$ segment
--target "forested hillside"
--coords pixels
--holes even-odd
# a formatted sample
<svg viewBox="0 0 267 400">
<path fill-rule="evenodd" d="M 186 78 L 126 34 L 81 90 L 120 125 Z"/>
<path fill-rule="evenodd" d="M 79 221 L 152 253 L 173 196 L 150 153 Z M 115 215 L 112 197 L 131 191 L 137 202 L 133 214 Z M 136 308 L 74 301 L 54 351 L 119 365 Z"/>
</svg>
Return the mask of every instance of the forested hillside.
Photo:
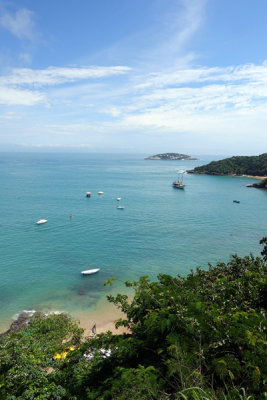
<svg viewBox="0 0 267 400">
<path fill-rule="evenodd" d="M 218 161 L 214 161 L 206 165 L 201 166 L 197 167 L 190 171 L 187 172 L 192 173 L 199 174 L 222 175 L 242 175 L 263 176 L 267 176 L 267 153 L 257 156 L 236 156 Z"/>
<path fill-rule="evenodd" d="M 148 400 L 186 399 L 191 400 L 243 400 L 264 399 L 267 378 L 266 363 L 266 305 L 267 237 L 260 240 L 264 246 L 261 257 L 247 256 L 242 258 L 234 254 L 227 264 L 219 263 L 206 271 L 199 268 L 185 277 L 179 276 L 160 275 L 155 283 L 143 276 L 136 282 L 126 282 L 126 286 L 134 288 L 135 294 L 132 300 L 125 295 L 109 296 L 109 300 L 125 312 L 125 319 L 119 321 L 118 325 L 127 326 L 131 333 L 120 335 L 108 333 L 84 340 L 77 324 L 67 315 L 36 315 L 29 325 L 20 332 L 11 332 L 0 337 L 0 400 L 31 399 L 64 399 L 81 400 L 85 399 Z M 111 278 L 108 283 L 113 284 L 115 279 Z"/>
</svg>

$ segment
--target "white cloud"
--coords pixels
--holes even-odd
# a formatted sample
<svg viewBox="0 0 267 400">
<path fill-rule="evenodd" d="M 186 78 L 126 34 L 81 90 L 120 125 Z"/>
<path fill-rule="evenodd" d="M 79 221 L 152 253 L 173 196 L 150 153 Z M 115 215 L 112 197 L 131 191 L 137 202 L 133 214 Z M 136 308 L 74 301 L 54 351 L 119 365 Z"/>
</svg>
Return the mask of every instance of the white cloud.
<svg viewBox="0 0 267 400">
<path fill-rule="evenodd" d="M 203 14 L 206 2 L 206 0 L 183 0 L 183 4 L 184 8 L 183 13 L 179 15 L 180 13 L 174 16 L 174 27 L 177 32 L 170 41 L 170 45 L 176 52 L 181 50 L 185 44 L 189 41 L 199 28 L 201 26 L 203 19 Z"/>
<path fill-rule="evenodd" d="M 19 10 L 13 15 L 7 12 L 3 14 L 0 18 L 0 26 L 8 31 L 20 39 L 24 39 L 33 40 L 35 36 L 35 25 L 33 19 L 33 12 L 29 10 L 24 8 Z"/>
<path fill-rule="evenodd" d="M 10 75 L 0 78 L 0 82 L 4 82 L 10 85 L 26 85 L 38 87 L 50 85 L 55 85 L 87 79 L 96 79 L 124 74 L 130 71 L 130 68 L 126 66 L 110 66 L 108 67 L 95 66 L 91 67 L 77 67 L 69 68 L 51 67 L 41 70 L 35 70 L 27 68 L 18 69 L 14 69 Z"/>
<path fill-rule="evenodd" d="M 187 65 L 196 58 L 194 51 L 186 49 L 196 33 L 202 26 L 205 19 L 204 13 L 207 0 L 169 0 L 166 2 L 162 1 L 151 2 L 151 16 L 149 17 L 154 23 L 149 23 L 145 26 L 122 37 L 105 49 L 102 49 L 95 55 L 97 59 L 120 60 L 125 58 L 130 59 L 137 69 L 148 70 L 154 69 L 156 64 L 157 66 L 178 65 Z"/>
<path fill-rule="evenodd" d="M 144 59 L 149 58 L 148 64 L 167 65 L 186 65 L 195 58 L 195 54 L 192 51 L 186 52 L 186 48 L 196 33 L 201 27 L 203 23 L 206 0 L 181 0 L 179 1 L 173 2 L 173 7 L 171 7 L 170 11 L 163 14 L 160 18 L 160 28 L 157 24 L 157 31 L 152 32 L 149 36 L 154 38 L 153 43 L 149 42 L 149 46 L 145 49 L 146 53 L 143 55 Z"/>
<path fill-rule="evenodd" d="M 128 130 L 142 132 L 149 135 L 153 132 L 164 137 L 171 133 L 179 135 L 179 133 L 207 135 L 220 138 L 234 136 L 240 138 L 253 133 L 255 137 L 264 137 L 267 120 L 267 62 L 260 65 L 253 64 L 222 68 L 205 68 L 185 69 L 161 74 L 139 77 L 139 82 L 132 87 L 128 87 L 128 97 L 126 93 L 121 102 L 114 108 L 106 106 L 104 112 L 110 112 L 110 120 L 114 131 L 119 130 Z M 107 129 L 106 122 L 101 125 Z"/>
<path fill-rule="evenodd" d="M 45 102 L 45 95 L 37 91 L 25 90 L 16 89 L 7 87 L 8 86 L 1 86 L 0 84 L 0 104 L 7 105 L 15 105 L 32 106 L 41 103 Z"/>
<path fill-rule="evenodd" d="M 105 67 L 95 66 L 93 67 L 67 68 L 51 67 L 41 70 L 35 70 L 26 68 L 18 69 L 14 69 L 11 74 L 0 77 L 0 104 L 13 105 L 25 105 L 32 106 L 41 103 L 48 105 L 48 95 L 43 91 L 37 91 L 34 89 L 49 86 L 53 86 L 91 79 L 91 80 L 110 77 L 127 73 L 131 68 L 124 66 L 115 66 Z M 67 100 L 65 99 L 61 101 L 66 104 Z"/>
<path fill-rule="evenodd" d="M 247 65 L 235 67 L 217 68 L 201 68 L 177 70 L 166 73 L 145 77 L 136 85 L 133 91 L 135 94 L 127 111 L 130 113 L 140 114 L 142 118 L 145 113 L 149 114 L 148 120 L 152 119 L 150 114 L 164 111 L 166 118 L 168 110 L 192 114 L 217 112 L 226 111 L 242 110 L 246 111 L 250 109 L 254 110 L 267 104 L 267 64 L 266 62 L 261 65 Z M 155 115 L 155 121 L 159 117 Z"/>
<path fill-rule="evenodd" d="M 241 139 L 244 134 L 248 136 L 253 133 L 256 138 L 264 137 L 267 120 L 267 62 L 260 65 L 253 64 L 236 66 L 207 68 L 203 67 L 176 69 L 153 74 L 134 76 L 134 72 L 125 76 L 119 85 L 116 75 L 126 74 L 131 69 L 127 67 L 52 68 L 36 71 L 29 69 L 16 70 L 8 76 L 1 79 L 2 83 L 7 81 L 10 86 L 0 88 L 0 102 L 7 104 L 38 105 L 51 104 L 51 108 L 42 115 L 49 115 L 50 124 L 43 123 L 41 131 L 49 137 L 61 138 L 74 144 L 83 143 L 90 139 L 90 143 L 110 140 L 128 132 L 129 136 L 138 134 L 145 136 L 154 135 L 164 138 L 170 135 L 187 137 L 198 136 L 208 137 L 215 141 L 232 136 Z M 38 92 L 34 87 L 43 87 Z M 59 87 L 60 82 L 66 84 Z M 102 77 L 112 78 L 103 80 Z"/>
<path fill-rule="evenodd" d="M 142 131 L 149 134 L 152 132 L 161 132 L 162 136 L 171 133 L 179 134 L 181 132 L 191 134 L 192 132 L 199 133 L 203 132 L 214 135 L 219 132 L 223 135 L 230 131 L 233 135 L 233 127 L 239 125 L 239 132 L 241 128 L 248 132 L 252 132 L 255 127 L 255 120 L 262 121 L 265 119 L 265 126 L 267 121 L 258 110 L 245 112 L 232 111 L 226 112 L 218 110 L 212 110 L 204 112 L 198 112 L 187 110 L 181 110 L 169 107 L 170 108 L 158 108 L 154 110 L 147 110 L 145 113 L 141 114 L 126 115 L 124 119 L 121 122 L 121 130 L 124 126 L 136 130 Z M 262 125 L 261 131 L 265 130 Z"/>
<path fill-rule="evenodd" d="M 138 89 L 153 87 L 159 87 L 196 84 L 203 83 L 224 82 L 228 83 L 232 82 L 257 81 L 258 83 L 267 81 L 267 60 L 263 64 L 259 65 L 250 64 L 238 66 L 220 67 L 205 68 L 205 67 L 192 68 L 169 70 L 162 73 L 154 73 L 150 74 L 135 87 Z"/>
<path fill-rule="evenodd" d="M 124 88 L 111 87 L 108 91 L 106 87 L 98 88 L 100 93 L 85 94 L 82 90 L 79 100 L 79 112 L 89 101 L 94 102 L 90 115 L 91 124 L 90 129 L 105 132 L 124 130 L 138 131 L 150 134 L 161 132 L 162 136 L 168 133 L 189 132 L 209 132 L 209 134 L 224 134 L 225 129 L 233 133 L 233 129 L 238 129 L 238 123 L 244 132 L 250 132 L 257 126 L 258 132 L 263 132 L 266 123 L 267 95 L 267 63 L 260 65 L 245 65 L 235 67 L 231 66 L 224 68 L 205 68 L 185 69 L 157 75 L 155 85 L 150 81 L 148 85 L 142 85 L 142 82 L 148 83 L 147 75 L 138 77 L 139 83 L 128 81 Z M 65 98 L 69 97 L 66 89 Z M 99 113 L 103 114 L 102 122 Z M 91 93 L 88 88 L 87 93 Z"/>
</svg>

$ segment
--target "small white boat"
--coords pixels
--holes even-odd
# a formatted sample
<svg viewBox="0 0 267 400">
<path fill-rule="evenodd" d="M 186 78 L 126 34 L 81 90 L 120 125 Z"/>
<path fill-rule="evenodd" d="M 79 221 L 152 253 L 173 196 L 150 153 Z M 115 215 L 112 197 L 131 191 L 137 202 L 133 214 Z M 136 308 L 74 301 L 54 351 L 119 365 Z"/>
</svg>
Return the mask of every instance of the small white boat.
<svg viewBox="0 0 267 400">
<path fill-rule="evenodd" d="M 47 220 L 45 219 L 41 219 L 37 221 L 36 224 L 40 225 L 41 224 L 47 223 Z"/>
<path fill-rule="evenodd" d="M 98 194 L 101 195 L 105 192 L 99 191 Z"/>
<path fill-rule="evenodd" d="M 121 199 L 121 197 L 119 197 L 115 200 L 120 201 Z"/>
<path fill-rule="evenodd" d="M 90 269 L 92 270 L 87 270 L 81 271 L 81 274 L 84 275 L 89 275 L 97 273 L 100 269 Z"/>
<path fill-rule="evenodd" d="M 117 209 L 124 209 L 124 206 L 117 206 Z"/>
</svg>

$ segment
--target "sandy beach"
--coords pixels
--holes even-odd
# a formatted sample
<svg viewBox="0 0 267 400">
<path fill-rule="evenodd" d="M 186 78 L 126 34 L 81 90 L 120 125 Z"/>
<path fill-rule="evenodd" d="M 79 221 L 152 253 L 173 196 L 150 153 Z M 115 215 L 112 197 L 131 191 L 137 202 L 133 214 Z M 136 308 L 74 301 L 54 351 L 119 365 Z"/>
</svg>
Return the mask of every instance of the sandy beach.
<svg viewBox="0 0 267 400">
<path fill-rule="evenodd" d="M 266 176 L 258 176 L 244 175 L 240 175 L 243 177 L 255 179 L 262 180 L 267 178 Z"/>
<path fill-rule="evenodd" d="M 92 336 L 92 327 L 96 324 L 96 334 L 102 333 L 110 331 L 114 334 L 120 334 L 130 332 L 124 327 L 120 327 L 116 330 L 115 323 L 116 321 L 121 318 L 125 319 L 125 315 L 121 311 L 117 309 L 111 304 L 106 304 L 104 309 L 100 309 L 96 307 L 96 309 L 88 312 L 89 313 L 78 313 L 73 316 L 75 320 L 79 321 L 80 327 L 84 329 L 84 336 Z"/>
</svg>

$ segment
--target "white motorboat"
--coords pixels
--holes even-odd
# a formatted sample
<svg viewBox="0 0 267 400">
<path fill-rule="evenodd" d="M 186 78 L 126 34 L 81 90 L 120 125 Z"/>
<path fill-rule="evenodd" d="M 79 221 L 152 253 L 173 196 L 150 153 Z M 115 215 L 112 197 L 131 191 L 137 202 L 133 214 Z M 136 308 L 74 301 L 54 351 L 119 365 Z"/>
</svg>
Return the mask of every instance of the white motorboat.
<svg viewBox="0 0 267 400">
<path fill-rule="evenodd" d="M 97 273 L 97 272 L 101 270 L 99 269 L 90 269 L 92 270 L 87 270 L 81 271 L 81 274 L 84 275 L 89 275 Z"/>
<path fill-rule="evenodd" d="M 121 197 L 119 197 L 115 200 L 120 201 L 121 199 Z"/>
<path fill-rule="evenodd" d="M 104 192 L 103 191 L 99 191 L 98 193 L 99 195 L 103 195 Z"/>
<path fill-rule="evenodd" d="M 117 206 L 117 209 L 124 209 L 124 206 L 119 206 L 121 205 Z"/>
<path fill-rule="evenodd" d="M 41 224 L 47 223 L 47 220 L 45 219 L 41 219 L 37 221 L 36 224 L 40 225 Z"/>
</svg>

